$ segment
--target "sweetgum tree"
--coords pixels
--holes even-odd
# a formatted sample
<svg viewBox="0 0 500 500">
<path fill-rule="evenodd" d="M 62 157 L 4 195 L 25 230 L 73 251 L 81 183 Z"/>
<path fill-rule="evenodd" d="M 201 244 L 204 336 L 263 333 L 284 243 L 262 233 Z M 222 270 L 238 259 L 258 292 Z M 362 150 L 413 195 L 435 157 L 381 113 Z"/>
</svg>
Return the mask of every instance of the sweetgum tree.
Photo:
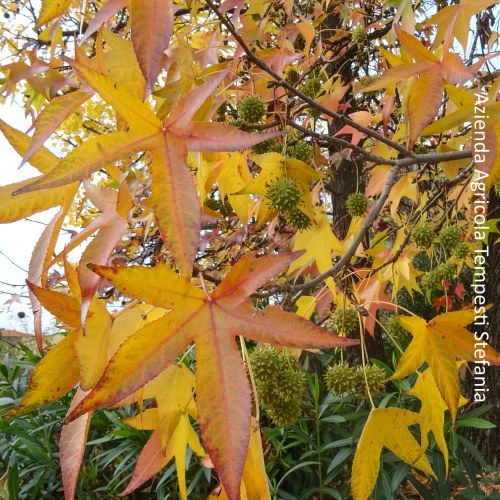
<svg viewBox="0 0 500 500">
<path fill-rule="evenodd" d="M 186 456 L 188 448 L 198 457 L 189 468 L 213 468 L 212 498 L 268 498 L 286 490 L 266 480 L 276 464 L 276 452 L 262 447 L 260 425 L 270 429 L 269 443 L 298 420 L 315 419 L 316 452 L 306 497 L 369 498 L 376 485 L 383 447 L 393 451 L 402 467 L 391 495 L 406 475 L 420 492 L 428 484 L 445 484 L 450 454 L 445 434 L 473 404 L 485 404 L 484 378 L 489 378 L 491 396 L 499 384 L 494 368 L 500 357 L 488 341 L 498 345 L 498 302 L 491 307 L 489 325 L 483 325 L 498 282 L 495 211 L 500 170 L 497 158 L 499 119 L 495 1 L 238 1 L 115 0 L 82 2 L 46 0 L 2 2 L 2 95 L 17 100 L 34 122 L 28 134 L 0 121 L 0 129 L 21 158 L 41 171 L 39 176 L 0 188 L 0 222 L 9 223 L 53 207 L 60 207 L 34 249 L 27 277 L 41 359 L 25 394 L 6 417 L 15 417 L 74 393 L 60 440 L 60 464 L 66 499 L 74 498 L 93 411 L 130 405 L 136 413 L 124 423 L 149 434 L 124 494 L 139 490 L 174 458 L 177 467 L 179 496 L 187 498 Z M 334 414 L 320 422 L 321 414 L 355 406 L 360 423 L 342 434 L 356 449 L 325 464 L 320 439 L 346 418 Z M 49 351 L 42 353 L 41 308 L 53 313 L 68 336 Z M 55 251 L 62 229 L 68 224 L 78 229 L 62 252 Z M 352 476 L 333 480 L 332 470 L 344 463 Z M 480 446 L 493 462 L 493 433 Z M 474 270 L 491 264 L 485 288 Z M 85 243 L 79 260 L 71 253 Z M 312 398 L 316 406 L 303 405 L 303 398 Z"/>
</svg>

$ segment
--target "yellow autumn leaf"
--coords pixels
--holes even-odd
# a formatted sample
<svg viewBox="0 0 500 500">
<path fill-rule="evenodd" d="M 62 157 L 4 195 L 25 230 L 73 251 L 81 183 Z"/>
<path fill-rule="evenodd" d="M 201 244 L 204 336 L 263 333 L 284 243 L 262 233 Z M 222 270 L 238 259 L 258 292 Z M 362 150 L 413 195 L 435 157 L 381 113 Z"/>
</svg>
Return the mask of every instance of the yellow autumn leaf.
<svg viewBox="0 0 500 500">
<path fill-rule="evenodd" d="M 161 444 L 165 448 L 171 437 L 181 413 L 185 411 L 194 418 L 196 417 L 196 408 L 194 400 L 195 376 L 183 363 L 171 365 L 158 376 L 145 386 L 143 395 L 144 399 L 155 397 L 158 408 L 159 431 Z"/>
<path fill-rule="evenodd" d="M 35 29 L 37 29 L 63 14 L 68 8 L 71 4 L 73 0 L 43 0 L 41 9 L 40 14 L 35 25 Z"/>
<path fill-rule="evenodd" d="M 311 228 L 305 231 L 299 232 L 295 235 L 294 251 L 305 250 L 305 253 L 293 262 L 289 269 L 289 273 L 315 263 L 320 273 L 328 271 L 333 266 L 332 257 L 343 254 L 343 247 L 332 231 L 329 220 L 323 207 L 313 207 L 314 216 Z M 332 278 L 328 278 L 326 282 L 333 294 L 335 294 L 335 286 Z"/>
<path fill-rule="evenodd" d="M 23 414 L 58 400 L 74 387 L 78 381 L 79 375 L 79 368 L 74 347 L 74 343 L 78 332 L 75 330 L 54 347 L 47 354 L 36 366 L 30 378 L 27 391 L 17 406 L 6 414 L 3 418 L 9 418 Z"/>
<path fill-rule="evenodd" d="M 419 423 L 419 415 L 412 411 L 396 408 L 381 408 L 372 410 L 365 425 L 355 453 L 351 478 L 351 487 L 354 500 L 368 500 L 376 483 L 380 468 L 380 455 L 384 447 L 390 450 L 406 463 L 428 474 L 434 476 L 431 466 L 417 441 L 410 432 L 409 426 Z"/>
<path fill-rule="evenodd" d="M 442 314 L 428 321 L 416 316 L 399 316 L 399 320 L 402 326 L 413 335 L 412 341 L 400 359 L 392 378 L 396 379 L 404 377 L 420 368 L 424 362 L 428 363 L 433 375 L 440 393 L 450 412 L 453 422 L 455 421 L 456 413 L 460 398 L 460 391 L 456 360 L 475 361 L 476 341 L 473 334 L 464 327 L 474 322 L 475 314 L 473 310 L 462 310 Z M 484 359 L 489 361 L 493 365 L 500 365 L 500 355 L 491 347 L 484 342 Z"/>
<path fill-rule="evenodd" d="M 175 458 L 178 478 L 180 496 L 183 500 L 187 500 L 187 492 L 185 475 L 186 453 L 186 449 L 188 445 L 198 457 L 205 457 L 205 452 L 201 444 L 198 436 L 192 426 L 187 413 L 183 412 L 180 417 L 170 440 L 165 448 L 162 447 L 158 432 L 154 433 L 148 442 L 144 447 L 140 454 L 130 482 L 121 495 L 124 496 L 128 494 L 138 487 L 158 472 L 173 458 Z"/>
<path fill-rule="evenodd" d="M 419 420 L 421 432 L 421 446 L 423 453 L 427 449 L 429 442 L 428 434 L 432 431 L 435 440 L 440 449 L 443 454 L 446 466 L 446 472 L 448 472 L 448 449 L 444 433 L 444 414 L 447 409 L 447 405 L 442 398 L 433 376 L 431 369 L 427 369 L 423 373 L 419 374 L 415 385 L 407 393 L 417 397 L 421 400 L 422 404 L 419 414 Z"/>
</svg>

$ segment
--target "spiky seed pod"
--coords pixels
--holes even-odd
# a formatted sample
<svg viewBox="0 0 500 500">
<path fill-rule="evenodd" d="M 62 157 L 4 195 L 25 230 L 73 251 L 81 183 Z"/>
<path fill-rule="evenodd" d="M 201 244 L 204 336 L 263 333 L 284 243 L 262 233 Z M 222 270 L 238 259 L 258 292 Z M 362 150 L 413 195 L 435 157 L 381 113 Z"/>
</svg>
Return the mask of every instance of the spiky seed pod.
<svg viewBox="0 0 500 500">
<path fill-rule="evenodd" d="M 253 373 L 256 380 L 264 380 L 269 378 L 273 378 L 279 373 L 280 365 L 279 353 L 273 347 L 261 347 L 263 348 L 256 349 L 249 355 Z"/>
<path fill-rule="evenodd" d="M 500 196 L 500 180 L 497 180 L 494 186 L 494 189 L 497 196 Z"/>
<path fill-rule="evenodd" d="M 453 250 L 460 240 L 461 232 L 459 227 L 455 225 L 451 225 L 443 228 L 440 233 L 439 238 L 440 242 L 445 248 L 449 250 Z"/>
<path fill-rule="evenodd" d="M 257 154 L 264 154 L 270 152 L 280 152 L 280 154 L 282 150 L 282 146 L 277 139 L 269 139 L 255 145 L 251 149 L 252 153 Z"/>
<path fill-rule="evenodd" d="M 414 151 L 417 154 L 426 154 L 430 152 L 430 150 L 428 146 L 422 143 L 420 143 L 416 145 L 415 144 Z"/>
<path fill-rule="evenodd" d="M 356 217 L 363 216 L 366 212 L 368 205 L 368 200 L 363 193 L 354 193 L 349 195 L 346 201 L 346 207 L 348 212 L 352 217 Z"/>
<path fill-rule="evenodd" d="M 310 218 L 304 213 L 300 210 L 296 209 L 284 214 L 285 220 L 289 225 L 300 232 L 308 230 L 312 226 L 312 222 Z"/>
<path fill-rule="evenodd" d="M 290 150 L 289 156 L 296 158 L 304 162 L 309 162 L 311 158 L 313 153 L 312 149 L 307 142 L 303 141 L 298 141 Z"/>
<path fill-rule="evenodd" d="M 312 107 L 308 107 L 306 110 L 309 116 L 314 119 L 318 119 L 322 116 L 322 112 L 316 108 Z"/>
<path fill-rule="evenodd" d="M 340 395 L 354 391 L 354 384 L 356 377 L 355 370 L 346 364 L 337 364 L 328 367 L 324 377 L 327 388 L 335 394 Z"/>
<path fill-rule="evenodd" d="M 301 92 L 308 97 L 313 98 L 315 98 L 318 93 L 320 92 L 321 88 L 321 84 L 320 80 L 316 77 L 312 78 L 309 78 L 300 89 Z"/>
<path fill-rule="evenodd" d="M 293 400 L 299 394 L 301 399 L 304 387 L 304 380 L 302 372 L 299 366 L 293 366 L 297 364 L 295 363 L 291 366 L 284 365 L 282 370 L 276 381 L 274 393 L 274 397 L 284 401 Z M 294 360 L 298 359 L 293 356 Z"/>
<path fill-rule="evenodd" d="M 351 34 L 351 38 L 354 43 L 361 44 L 365 42 L 367 38 L 367 34 L 363 26 L 359 25 L 358 25 L 352 30 Z"/>
<path fill-rule="evenodd" d="M 296 209 L 302 195 L 302 192 L 293 179 L 280 179 L 273 183 L 267 190 L 266 195 L 273 209 L 280 214 L 285 214 Z"/>
<path fill-rule="evenodd" d="M 248 95 L 241 100 L 238 105 L 238 119 L 241 123 L 246 124 L 255 124 L 261 121 L 265 114 L 265 107 L 263 102 L 261 98 L 257 96 L 253 95 Z"/>
<path fill-rule="evenodd" d="M 419 247 L 425 249 L 429 248 L 432 244 L 434 242 L 435 236 L 434 230 L 427 224 L 421 223 L 416 225 L 413 229 L 411 233 L 411 238 L 414 243 Z"/>
<path fill-rule="evenodd" d="M 250 355 L 250 361 L 259 397 L 268 414 L 275 424 L 279 426 L 288 426 L 295 422 L 300 415 L 301 411 L 302 396 L 305 388 L 305 383 L 299 361 L 297 357 L 288 352 L 278 352 L 270 346 L 254 350 Z"/>
<path fill-rule="evenodd" d="M 442 281 L 447 281 L 449 282 L 455 279 L 457 274 L 457 270 L 456 265 L 450 262 L 440 263 L 435 269 L 435 272 L 438 278 Z"/>
<path fill-rule="evenodd" d="M 268 415 L 276 426 L 281 427 L 287 427 L 295 423 L 301 415 L 302 411 L 301 399 L 296 399 L 289 401 L 281 401 L 277 400 L 271 405 L 267 405 L 266 410 Z"/>
<path fill-rule="evenodd" d="M 344 308 L 339 307 L 334 310 L 330 316 L 331 323 L 333 328 L 336 333 L 340 333 L 344 332 L 347 334 L 353 333 L 355 331 L 359 328 L 359 322 L 358 315 L 356 311 L 353 307 Z"/>
<path fill-rule="evenodd" d="M 217 199 L 207 197 L 204 201 L 204 206 L 214 211 L 219 211 L 221 207 L 221 203 L 220 200 L 215 200 Z"/>
<path fill-rule="evenodd" d="M 425 274 L 421 278 L 421 286 L 426 290 L 431 292 L 436 290 L 441 287 L 442 282 L 435 269 Z"/>
<path fill-rule="evenodd" d="M 384 370 L 376 365 L 369 365 L 364 368 L 360 366 L 357 368 L 355 373 L 354 388 L 357 396 L 363 399 L 369 399 L 369 394 L 373 396 L 378 394 L 384 390 L 387 376 Z M 366 381 L 365 378 L 365 369 L 366 371 Z"/>
<path fill-rule="evenodd" d="M 295 68 L 291 67 L 287 70 L 285 77 L 286 81 L 292 85 L 295 85 L 299 80 L 300 76 L 298 72 Z"/>
<path fill-rule="evenodd" d="M 408 333 L 403 327 L 400 322 L 396 315 L 392 315 L 387 318 L 384 324 L 384 328 L 385 328 L 389 335 L 396 339 L 399 339 L 407 337 Z"/>
<path fill-rule="evenodd" d="M 376 77 L 373 75 L 369 75 L 371 76 L 365 76 L 360 79 L 361 88 L 362 88 L 366 87 L 372 83 L 376 80 Z"/>
<path fill-rule="evenodd" d="M 469 256 L 470 252 L 470 248 L 468 244 L 464 242 L 459 242 L 453 250 L 452 254 L 457 258 L 462 260 L 467 258 Z"/>
</svg>

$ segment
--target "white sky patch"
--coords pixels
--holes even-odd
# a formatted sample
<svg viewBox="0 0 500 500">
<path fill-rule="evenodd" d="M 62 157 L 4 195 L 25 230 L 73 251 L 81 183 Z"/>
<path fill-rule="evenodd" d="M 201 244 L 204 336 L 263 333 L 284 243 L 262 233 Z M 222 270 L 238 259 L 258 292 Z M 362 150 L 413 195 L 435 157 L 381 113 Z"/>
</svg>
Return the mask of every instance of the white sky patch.
<svg viewBox="0 0 500 500">
<path fill-rule="evenodd" d="M 26 332 L 33 332 L 33 315 L 29 303 L 26 283 L 27 271 L 32 252 L 45 226 L 52 218 L 59 209 L 54 208 L 11 224 L 0 224 L 0 328 L 7 329 L 14 329 Z M 8 185 L 40 174 L 37 170 L 27 163 L 19 170 L 21 159 L 1 133 L 0 135 L 0 185 Z M 23 111 L 15 104 L 7 104 L 0 106 L 0 117 L 11 126 L 22 131 L 26 131 L 30 125 L 30 121 L 25 118 Z M 48 313 L 44 313 L 44 329 L 52 330 L 53 321 Z M 12 294 L 20 295 L 20 302 L 16 302 L 16 296 L 11 303 Z M 20 318 L 17 313 L 24 313 L 24 317 Z"/>
</svg>

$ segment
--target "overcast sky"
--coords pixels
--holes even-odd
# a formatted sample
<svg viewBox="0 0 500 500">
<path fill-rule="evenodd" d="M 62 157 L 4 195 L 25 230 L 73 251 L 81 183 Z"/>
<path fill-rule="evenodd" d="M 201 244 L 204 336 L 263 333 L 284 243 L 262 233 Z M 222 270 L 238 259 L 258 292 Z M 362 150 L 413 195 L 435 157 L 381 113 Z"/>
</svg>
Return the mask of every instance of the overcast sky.
<svg viewBox="0 0 500 500">
<path fill-rule="evenodd" d="M 22 220 L 12 224 L 0 224 L 0 328 L 14 329 L 33 332 L 32 315 L 27 298 L 21 299 L 21 303 L 6 304 L 12 297 L 13 293 L 27 297 L 27 290 L 25 283 L 31 253 L 45 225 L 36 222 L 48 223 L 57 209 L 55 208 L 35 215 L 26 220 Z M 29 165 L 24 165 L 19 171 L 20 158 L 1 133 L 0 135 L 0 185 L 10 184 L 37 175 L 38 171 Z M 24 117 L 23 110 L 14 104 L 5 104 L 0 106 L 0 117 L 11 126 L 21 130 L 26 131 L 30 124 Z M 22 319 L 18 317 L 18 312 L 23 312 L 27 315 Z"/>
</svg>

